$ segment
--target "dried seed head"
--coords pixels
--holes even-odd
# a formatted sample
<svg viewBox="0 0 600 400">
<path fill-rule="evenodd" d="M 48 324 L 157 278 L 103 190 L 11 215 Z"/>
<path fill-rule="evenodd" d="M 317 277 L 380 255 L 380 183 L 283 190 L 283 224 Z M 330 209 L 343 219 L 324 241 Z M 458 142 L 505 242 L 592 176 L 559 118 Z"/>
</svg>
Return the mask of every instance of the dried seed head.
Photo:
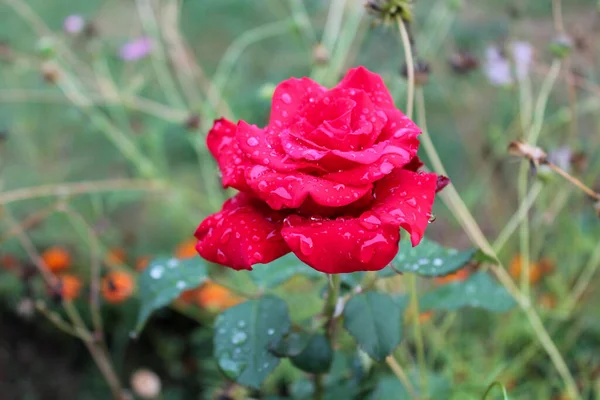
<svg viewBox="0 0 600 400">
<path fill-rule="evenodd" d="M 201 120 L 199 115 L 193 115 L 189 116 L 185 122 L 185 129 L 191 131 L 199 129 Z"/>
<path fill-rule="evenodd" d="M 41 74 L 45 82 L 49 83 L 50 84 L 56 84 L 60 77 L 60 74 L 55 64 L 51 62 L 44 62 L 41 67 Z"/>
<path fill-rule="evenodd" d="M 327 49 L 322 43 L 318 43 L 313 47 L 313 51 L 312 55 L 314 63 L 317 65 L 324 65 L 328 64 L 330 57 L 329 51 Z"/>
<path fill-rule="evenodd" d="M 420 86 L 424 86 L 428 82 L 430 71 L 431 71 L 429 63 L 425 61 L 421 60 L 417 60 L 414 66 L 415 85 Z M 408 69 L 406 64 L 403 64 L 401 71 L 402 76 L 406 78 L 408 77 Z"/>
<path fill-rule="evenodd" d="M 399 18 L 406 22 L 410 22 L 412 19 L 412 12 L 413 0 L 367 0 L 366 5 L 367 10 L 383 23 L 391 23 Z"/>
<path fill-rule="evenodd" d="M 457 74 L 466 74 L 478 68 L 479 62 L 477 58 L 472 54 L 466 51 L 459 51 L 451 56 L 449 60 L 449 64 L 454 72 Z"/>
<path fill-rule="evenodd" d="M 528 159 L 533 165 L 537 166 L 546 162 L 547 160 L 547 155 L 541 148 L 534 146 L 528 144 L 520 141 L 514 141 L 509 144 L 508 150 L 510 154 L 520 157 Z"/>
<path fill-rule="evenodd" d="M 162 385 L 159 376 L 155 373 L 147 369 L 139 369 L 132 375 L 130 383 L 133 390 L 135 394 L 141 398 L 145 399 L 149 399 L 156 398 L 160 394 Z"/>
</svg>

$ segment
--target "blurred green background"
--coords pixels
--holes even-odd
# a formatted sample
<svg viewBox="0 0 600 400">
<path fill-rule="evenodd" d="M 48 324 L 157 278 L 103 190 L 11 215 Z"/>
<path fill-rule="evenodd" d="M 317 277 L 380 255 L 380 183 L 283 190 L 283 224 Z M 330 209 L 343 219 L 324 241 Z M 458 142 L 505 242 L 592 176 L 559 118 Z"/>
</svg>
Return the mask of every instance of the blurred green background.
<svg viewBox="0 0 600 400">
<path fill-rule="evenodd" d="M 204 136 L 214 120 L 222 115 L 260 125 L 267 121 L 272 87 L 288 77 L 312 76 L 332 87 L 347 68 L 361 64 L 382 75 L 401 109 L 405 103 L 406 83 L 401 74 L 404 53 L 395 27 L 375 25 L 358 0 L 191 0 L 135 1 L 1 0 L 0 7 L 0 201 L 2 212 L 0 252 L 26 261 L 30 257 L 12 232 L 14 223 L 41 216 L 26 232 L 38 251 L 58 244 L 72 250 L 76 274 L 88 274 L 90 244 L 84 227 L 66 213 L 44 213 L 64 201 L 84 219 L 97 236 L 102 252 L 118 247 L 126 249 L 125 267 L 132 269 L 137 257 L 173 252 L 177 245 L 189 238 L 199 222 L 231 194 L 221 191 L 215 165 L 204 146 Z M 517 183 L 520 163 L 506 154 L 509 142 L 523 137 L 519 85 L 493 86 L 486 75 L 486 49 L 522 40 L 534 48 L 528 79 L 534 103 L 554 58 L 548 47 L 558 38 L 551 1 L 467 0 L 415 0 L 413 31 L 418 59 L 429 64 L 431 71 L 425 90 L 428 130 L 455 186 L 490 241 L 499 235 L 519 206 Z M 591 202 L 559 177 L 541 173 L 544 184 L 531 212 L 531 260 L 550 259 L 555 268 L 535 289 L 535 299 L 550 295 L 558 305 L 540 312 L 588 399 L 599 397 L 600 331 L 596 269 L 600 226 Z M 93 362 L 77 341 L 57 331 L 38 314 L 25 318 L 20 311 L 24 298 L 34 298 L 10 272 L 0 273 L 0 399 L 103 399 L 109 396 Z M 562 66 L 543 115 L 539 143 L 548 153 L 565 145 L 573 155 L 570 171 L 596 190 L 600 187 L 598 52 L 600 19 L 596 0 L 562 1 L 563 24 L 572 44 L 568 59 Z M 512 382 L 511 399 L 561 399 L 558 379 L 543 351 L 531 344 L 529 329 L 518 312 L 495 317 L 468 311 L 458 316 L 444 336 L 430 339 L 455 361 L 443 371 L 466 389 L 452 399 L 480 398 L 468 391 L 490 377 Z M 140 364 L 154 368 L 163 380 L 165 399 L 206 398 L 223 383 L 210 359 L 210 331 L 172 311 L 161 313 L 137 342 L 129 342 L 128 334 L 137 309 L 134 302 L 104 310 L 111 351 L 118 372 L 125 378 Z M 429 227 L 428 236 L 447 246 L 466 248 L 470 243 L 453 214 L 438 200 L 434 210 L 437 220 Z M 141 35 L 160 36 L 163 43 L 143 59 L 127 62 L 119 58 L 119 47 Z M 80 14 L 91 28 L 74 36 L 62 30 L 66 16 Z M 449 61 L 467 53 L 479 62 L 475 69 L 458 74 Z M 518 233 L 514 233 L 499 254 L 507 266 L 519 252 Z M 574 284 L 585 278 L 587 290 L 575 307 L 561 308 L 571 297 Z M 318 60 L 315 48 L 323 37 L 328 61 Z M 82 195 L 64 196 L 80 182 L 85 182 Z M 528 351 L 526 359 L 511 371 L 511 363 Z M 108 189 L 86 191 L 104 181 Z M 17 191 L 42 186 L 37 192 Z"/>
</svg>

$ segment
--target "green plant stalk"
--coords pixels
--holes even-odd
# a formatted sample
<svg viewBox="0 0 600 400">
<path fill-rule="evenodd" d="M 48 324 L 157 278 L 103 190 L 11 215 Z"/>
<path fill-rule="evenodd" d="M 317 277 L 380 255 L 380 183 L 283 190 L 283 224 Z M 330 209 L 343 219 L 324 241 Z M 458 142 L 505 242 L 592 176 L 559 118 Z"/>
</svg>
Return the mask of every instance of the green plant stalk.
<svg viewBox="0 0 600 400">
<path fill-rule="evenodd" d="M 531 208 L 541 192 L 544 186 L 541 182 L 537 181 L 531 188 L 525 198 L 520 204 L 518 209 L 509 220 L 496 239 L 493 243 L 492 246 L 496 252 L 500 252 L 512 234 L 520 224 L 520 223 L 527 215 L 527 213 Z"/>
<path fill-rule="evenodd" d="M 327 296 L 325 302 L 323 310 L 323 314 L 325 321 L 325 335 L 332 348 L 334 348 L 335 332 L 335 311 L 340 292 L 341 280 L 340 274 L 332 274 L 330 277 L 330 283 L 328 286 Z M 317 374 L 315 377 L 315 400 L 321 400 L 324 398 L 324 389 L 323 374 Z"/>
<path fill-rule="evenodd" d="M 460 197 L 453 184 L 451 182 L 441 193 L 442 199 L 453 213 L 473 243 L 498 262 L 490 266 L 491 270 L 524 312 L 537 338 L 541 343 L 564 382 L 568 393 L 574 400 L 581 398 L 574 379 L 569 370 L 563 358 L 528 299 L 522 295 L 508 274 L 498 258 L 496 253 Z M 425 112 L 425 101 L 422 88 L 417 88 L 417 97 L 418 124 L 422 131 L 421 140 L 427 154 L 437 173 L 447 175 L 444 167 L 427 130 Z"/>
<path fill-rule="evenodd" d="M 170 104 L 179 107 L 187 108 L 186 104 L 178 90 L 173 77 L 166 63 L 166 58 L 159 27 L 150 0 L 136 0 L 136 5 L 142 25 L 147 34 L 154 39 L 153 43 L 154 47 L 151 56 L 152 65 L 156 75 L 159 84 L 162 88 Z"/>
<path fill-rule="evenodd" d="M 529 297 L 530 295 L 530 271 L 531 267 L 530 258 L 530 241 L 529 218 L 526 212 L 520 222 L 519 237 L 519 242 L 521 262 L 520 279 L 520 290 L 524 296 Z M 528 174 L 530 166 L 527 160 L 522 160 L 520 166 L 518 180 L 518 190 L 519 204 L 525 204 L 528 187 Z"/>
<path fill-rule="evenodd" d="M 495 387 L 499 387 L 502 391 L 503 397 L 503 399 L 508 400 L 508 395 L 506 389 L 502 383 L 497 381 L 491 384 L 487 389 L 482 398 L 482 400 L 487 400 L 488 396 L 489 395 L 490 395 L 492 391 Z"/>
<path fill-rule="evenodd" d="M 207 100 L 202 109 L 208 110 L 212 109 L 215 117 L 217 112 L 222 101 L 222 93 L 238 60 L 245 49 L 251 45 L 265 39 L 283 34 L 289 31 L 292 27 L 296 26 L 296 21 L 292 18 L 264 25 L 247 31 L 239 37 L 229 46 L 219 64 L 212 80 L 212 83 L 207 95 Z"/>
<path fill-rule="evenodd" d="M 410 119 L 412 119 L 414 104 L 415 78 L 414 73 L 414 63 L 411 45 L 408 31 L 406 25 L 402 19 L 398 17 L 397 22 L 401 37 L 407 67 L 408 85 L 407 95 L 406 116 Z"/>
<path fill-rule="evenodd" d="M 428 389 L 427 368 L 425 360 L 423 337 L 421 326 L 418 297 L 417 280 L 416 274 L 408 274 L 407 276 L 410 294 L 410 304 L 411 316 L 413 324 L 413 333 L 415 338 L 415 342 L 417 354 L 417 359 L 419 366 L 421 394 L 425 394 L 428 393 Z"/>
</svg>

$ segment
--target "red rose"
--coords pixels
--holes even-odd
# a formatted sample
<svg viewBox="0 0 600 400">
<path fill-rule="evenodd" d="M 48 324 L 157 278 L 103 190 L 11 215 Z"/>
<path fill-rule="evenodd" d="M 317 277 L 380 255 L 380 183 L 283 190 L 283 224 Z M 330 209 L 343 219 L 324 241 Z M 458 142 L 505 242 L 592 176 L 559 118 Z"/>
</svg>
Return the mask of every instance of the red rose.
<svg viewBox="0 0 600 400">
<path fill-rule="evenodd" d="M 232 187 L 242 192 L 224 203 L 222 210 L 202 221 L 195 234 L 198 241 L 196 249 L 204 259 L 237 269 L 252 269 L 252 265 L 268 263 L 292 251 L 301 260 L 315 269 L 327 273 L 343 273 L 384 268 L 398 252 L 400 226 L 410 233 L 413 246 L 419 243 L 428 224 L 436 190 L 437 175 L 415 172 L 422 165 L 417 157 L 419 128 L 394 106 L 392 98 L 380 77 L 364 68 L 351 69 L 335 88 L 328 90 L 308 78 L 287 80 L 279 84 L 274 92 L 269 124 L 263 129 L 240 120 L 237 125 L 224 119 L 216 121 L 207 138 L 208 148 L 218 162 L 224 187 Z"/>
</svg>

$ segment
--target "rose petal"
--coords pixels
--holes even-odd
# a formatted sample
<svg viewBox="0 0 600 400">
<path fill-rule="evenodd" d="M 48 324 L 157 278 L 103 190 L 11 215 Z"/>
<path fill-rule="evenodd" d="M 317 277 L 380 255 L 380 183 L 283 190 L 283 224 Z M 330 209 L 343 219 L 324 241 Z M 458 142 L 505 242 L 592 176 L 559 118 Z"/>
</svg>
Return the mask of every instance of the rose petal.
<svg viewBox="0 0 600 400">
<path fill-rule="evenodd" d="M 376 183 L 374 191 L 376 199 L 372 206 L 371 210 L 384 223 L 403 227 L 411 236 L 411 241 L 414 247 L 421 241 L 425 230 L 428 225 L 435 196 L 437 175 L 433 173 L 424 174 L 402 169 L 397 169 Z"/>
<path fill-rule="evenodd" d="M 407 163 L 407 156 L 399 154 L 385 154 L 378 160 L 371 164 L 361 164 L 356 167 L 347 170 L 330 173 L 323 175 L 321 178 L 341 183 L 346 182 L 351 182 L 355 185 L 362 185 L 375 182 L 392 172 L 394 169 L 404 167 Z"/>
<path fill-rule="evenodd" d="M 376 106 L 386 108 L 394 108 L 393 99 L 380 76 L 368 70 L 364 67 L 361 66 L 356 68 L 350 69 L 340 83 L 335 87 L 338 88 L 357 89 L 365 91 L 371 100 Z"/>
<path fill-rule="evenodd" d="M 238 270 L 246 269 L 251 270 L 253 265 L 259 263 L 268 263 L 286 254 L 290 251 L 280 233 L 282 222 L 287 214 L 269 209 L 264 203 L 244 193 L 240 193 L 225 202 L 221 211 L 206 218 L 196 230 L 195 237 L 199 240 L 196 249 L 201 256 L 210 261 Z"/>
<path fill-rule="evenodd" d="M 399 231 L 397 227 L 383 224 L 377 218 L 373 219 L 373 215 L 369 213 L 357 218 L 341 218 L 317 221 L 293 215 L 286 219 L 284 227 L 281 232 L 284 239 L 293 252 L 299 259 L 318 271 L 331 274 L 336 273 L 348 273 L 358 271 L 373 271 L 382 269 L 390 262 L 397 253 L 399 240 Z"/>
<path fill-rule="evenodd" d="M 217 162 L 222 175 L 222 184 L 224 188 L 231 187 L 243 191 L 249 190 L 245 180 L 244 172 L 249 163 L 238 145 L 236 134 L 237 126 L 232 122 L 224 118 L 215 121 L 213 126 L 207 136 L 207 147 Z"/>
<path fill-rule="evenodd" d="M 327 89 L 310 79 L 305 77 L 300 79 L 292 78 L 282 82 L 275 89 L 272 100 L 271 111 L 269 126 L 273 129 L 283 128 L 290 125 L 294 118 L 298 113 L 306 104 L 317 101 Z"/>
<path fill-rule="evenodd" d="M 356 201 L 372 190 L 372 185 L 353 186 L 334 182 L 299 172 L 292 175 L 278 172 L 261 165 L 256 165 L 246 171 L 246 180 L 256 195 L 263 200 L 272 208 L 276 210 L 287 208 L 299 208 L 309 196 L 319 205 L 330 207 L 343 207 Z"/>
</svg>

